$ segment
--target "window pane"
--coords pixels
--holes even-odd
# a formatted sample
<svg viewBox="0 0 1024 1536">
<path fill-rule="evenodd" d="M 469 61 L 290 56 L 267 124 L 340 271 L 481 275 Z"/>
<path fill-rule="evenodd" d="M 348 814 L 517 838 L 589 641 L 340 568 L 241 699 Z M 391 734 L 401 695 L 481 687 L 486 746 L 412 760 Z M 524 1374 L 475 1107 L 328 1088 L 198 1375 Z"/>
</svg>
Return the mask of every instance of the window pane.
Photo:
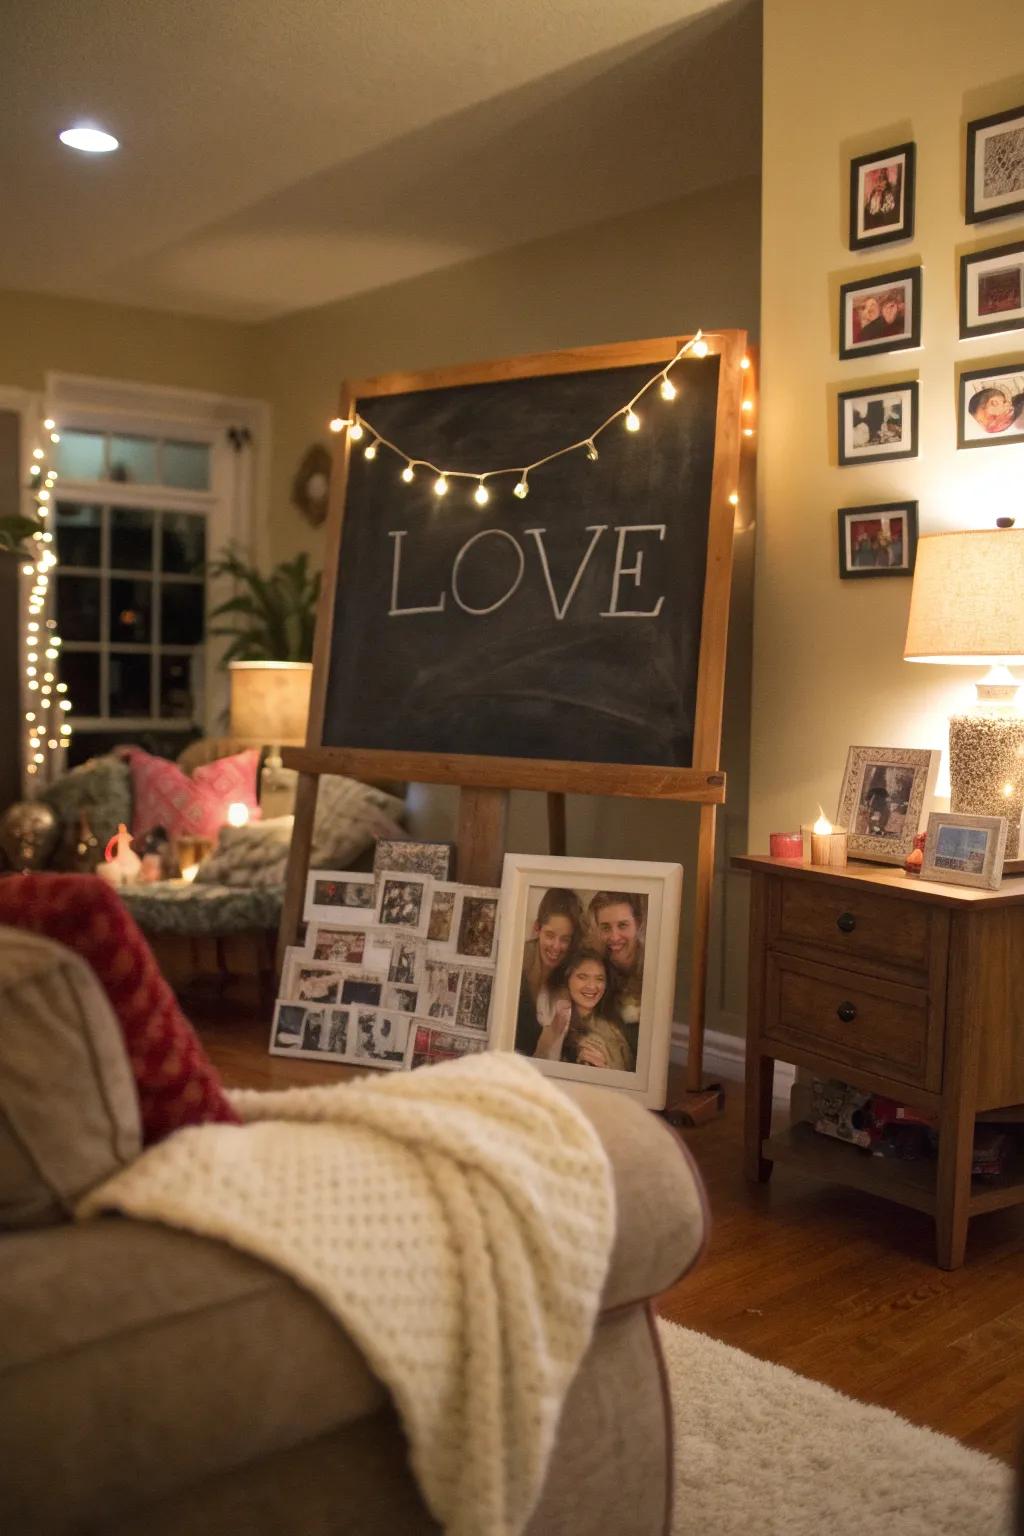
<svg viewBox="0 0 1024 1536">
<path fill-rule="evenodd" d="M 153 529 L 154 513 L 148 510 L 111 508 L 111 540 L 110 565 L 112 569 L 151 570 L 153 562 Z"/>
<path fill-rule="evenodd" d="M 64 565 L 95 567 L 99 566 L 101 547 L 101 508 L 92 505 L 58 502 L 56 509 L 57 555 Z"/>
<path fill-rule="evenodd" d="M 105 434 L 62 429 L 56 457 L 59 474 L 65 478 L 72 479 L 92 480 L 104 478 L 104 464 Z"/>
<path fill-rule="evenodd" d="M 86 717 L 97 717 L 101 714 L 100 699 L 100 658 L 98 653 L 77 652 L 69 647 L 63 647 L 61 654 L 59 672 L 60 679 L 67 684 L 67 696 L 71 701 L 74 714 Z"/>
<path fill-rule="evenodd" d="M 109 479 L 123 482 L 153 484 L 157 482 L 156 455 L 156 441 L 149 438 L 111 435 Z"/>
<path fill-rule="evenodd" d="M 169 486 L 205 491 L 209 489 L 209 468 L 210 450 L 208 444 L 165 441 L 162 446 L 162 483 Z"/>
<path fill-rule="evenodd" d="M 204 565 L 206 556 L 205 543 L 206 521 L 202 515 L 170 513 L 164 513 L 162 519 L 162 565 L 164 571 L 179 574 L 200 574 Z"/>
<path fill-rule="evenodd" d="M 57 625 L 63 640 L 96 641 L 100 640 L 100 578 L 58 574 L 57 581 Z"/>
<path fill-rule="evenodd" d="M 110 673 L 110 690 L 109 715 L 113 718 L 130 717 L 149 717 L 151 710 L 150 681 L 153 657 L 149 654 L 124 653 L 111 650 L 109 659 Z"/>
<path fill-rule="evenodd" d="M 160 717 L 192 719 L 196 711 L 196 701 L 193 683 L 194 670 L 200 663 L 201 658 L 197 655 L 175 655 L 164 653 L 160 660 Z"/>
<path fill-rule="evenodd" d="M 111 578 L 110 586 L 109 639 L 116 642 L 146 643 L 150 641 L 153 595 L 153 583 L 149 581 Z"/>
<path fill-rule="evenodd" d="M 191 645 L 201 643 L 204 635 L 204 586 L 198 583 L 165 583 L 161 584 L 161 640 L 168 644 Z"/>
</svg>

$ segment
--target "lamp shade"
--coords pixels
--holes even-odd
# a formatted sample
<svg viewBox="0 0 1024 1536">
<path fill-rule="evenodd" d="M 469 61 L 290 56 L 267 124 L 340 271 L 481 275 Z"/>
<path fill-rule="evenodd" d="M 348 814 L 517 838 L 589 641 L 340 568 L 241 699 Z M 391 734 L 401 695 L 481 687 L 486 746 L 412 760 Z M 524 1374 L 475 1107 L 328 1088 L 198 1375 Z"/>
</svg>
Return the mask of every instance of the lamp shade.
<svg viewBox="0 0 1024 1536">
<path fill-rule="evenodd" d="M 1024 665 L 1024 530 L 987 529 L 923 536 L 918 543 L 904 660 L 947 664 L 994 665 Z"/>
<path fill-rule="evenodd" d="M 254 745 L 293 746 L 305 744 L 313 665 L 307 662 L 263 661 L 237 661 L 230 663 L 230 735 L 240 741 Z"/>
</svg>

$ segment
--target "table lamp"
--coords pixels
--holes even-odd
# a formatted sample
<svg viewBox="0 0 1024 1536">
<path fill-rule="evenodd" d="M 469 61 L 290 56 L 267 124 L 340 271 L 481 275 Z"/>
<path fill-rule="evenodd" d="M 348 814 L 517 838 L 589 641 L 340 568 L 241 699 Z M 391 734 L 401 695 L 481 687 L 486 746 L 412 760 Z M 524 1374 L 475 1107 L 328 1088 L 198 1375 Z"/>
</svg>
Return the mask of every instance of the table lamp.
<svg viewBox="0 0 1024 1536">
<path fill-rule="evenodd" d="M 305 745 L 313 665 L 308 662 L 274 661 L 234 661 L 229 664 L 230 684 L 230 735 L 241 744 L 269 748 L 261 779 L 260 802 L 264 818 L 286 813 L 292 809 L 294 789 L 282 783 L 280 747 Z"/>
<path fill-rule="evenodd" d="M 1018 684 L 1008 667 L 1024 664 L 1024 530 L 1013 530 L 1011 519 L 1000 519 L 998 528 L 923 536 L 919 539 L 904 660 L 990 668 L 976 685 L 977 701 L 971 713 L 950 717 L 951 810 L 956 813 L 1004 816 L 1008 822 L 1006 858 L 1018 858 L 1021 814 L 1024 809 L 1024 719 L 1017 704 Z"/>
</svg>

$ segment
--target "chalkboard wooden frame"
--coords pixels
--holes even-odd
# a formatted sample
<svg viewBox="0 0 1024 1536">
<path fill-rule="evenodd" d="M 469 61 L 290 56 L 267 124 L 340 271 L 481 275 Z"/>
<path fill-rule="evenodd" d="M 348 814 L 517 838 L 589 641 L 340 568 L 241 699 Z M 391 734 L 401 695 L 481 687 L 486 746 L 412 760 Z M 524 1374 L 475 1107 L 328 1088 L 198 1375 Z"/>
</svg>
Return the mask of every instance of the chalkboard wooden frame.
<svg viewBox="0 0 1024 1536">
<path fill-rule="evenodd" d="M 301 771 L 340 774 L 362 779 L 406 780 L 481 788 L 522 789 L 624 796 L 721 804 L 725 798 L 725 778 L 719 767 L 734 514 L 731 498 L 739 484 L 741 364 L 747 346 L 744 331 L 705 332 L 709 352 L 720 356 L 714 456 L 710 500 L 692 765 L 685 767 L 476 756 L 325 746 L 323 734 L 339 562 L 342 557 L 344 518 L 351 447 L 346 433 L 339 434 L 334 453 L 323 589 L 317 623 L 311 702 L 306 747 L 289 751 L 286 761 Z M 383 396 L 548 375 L 649 364 L 653 370 L 673 357 L 686 338 L 670 337 L 533 355 L 411 374 L 393 374 L 343 384 L 337 414 L 347 419 L 359 403 Z"/>
</svg>

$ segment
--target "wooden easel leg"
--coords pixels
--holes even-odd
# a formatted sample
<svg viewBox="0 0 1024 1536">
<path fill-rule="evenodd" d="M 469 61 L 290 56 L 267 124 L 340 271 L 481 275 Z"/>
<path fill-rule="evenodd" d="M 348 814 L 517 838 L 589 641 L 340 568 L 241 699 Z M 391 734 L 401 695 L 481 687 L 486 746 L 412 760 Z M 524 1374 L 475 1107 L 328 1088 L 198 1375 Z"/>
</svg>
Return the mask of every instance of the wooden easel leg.
<svg viewBox="0 0 1024 1536">
<path fill-rule="evenodd" d="M 552 856 L 565 857 L 567 850 L 566 805 L 564 792 L 548 792 L 547 797 L 549 840 L 549 851 Z"/>
<path fill-rule="evenodd" d="M 310 856 L 319 782 L 318 775 L 300 772 L 298 776 L 293 833 L 289 855 L 284 898 L 278 936 L 276 959 L 276 973 L 280 977 L 286 948 L 296 943 L 303 912 L 304 899 Z"/>
<path fill-rule="evenodd" d="M 495 887 L 501 885 L 502 867 L 506 844 L 510 791 L 502 789 L 464 788 L 460 789 L 457 838 L 458 856 L 458 880 L 464 884 Z"/>
<path fill-rule="evenodd" d="M 703 1080 L 703 1055 L 711 900 L 714 867 L 716 808 L 715 804 L 701 804 L 696 872 L 695 913 L 689 1030 L 684 1098 L 666 1107 L 665 1115 L 671 1125 L 698 1126 L 714 1120 L 724 1107 L 724 1091 L 720 1083 L 705 1084 Z"/>
</svg>

